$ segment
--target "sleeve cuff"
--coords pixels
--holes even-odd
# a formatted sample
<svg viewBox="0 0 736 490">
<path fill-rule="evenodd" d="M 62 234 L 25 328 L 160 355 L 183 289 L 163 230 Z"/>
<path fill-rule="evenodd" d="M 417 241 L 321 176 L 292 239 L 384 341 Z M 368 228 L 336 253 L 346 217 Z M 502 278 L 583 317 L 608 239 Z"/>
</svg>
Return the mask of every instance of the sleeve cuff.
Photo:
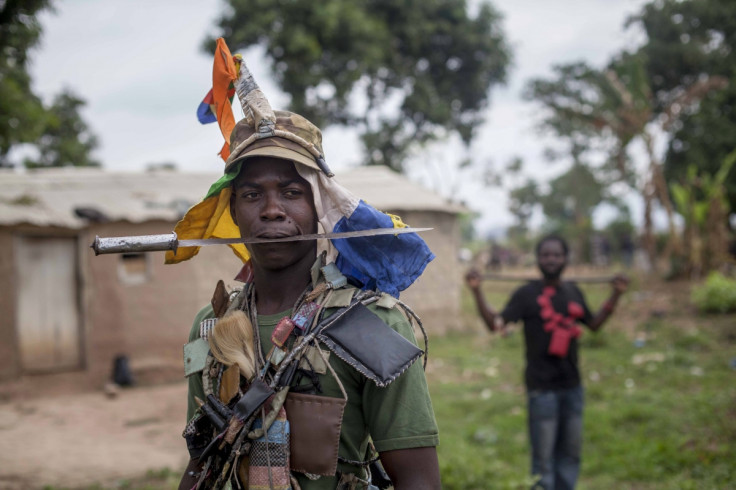
<svg viewBox="0 0 736 490">
<path fill-rule="evenodd" d="M 438 433 L 419 436 L 414 436 L 395 439 L 390 439 L 378 441 L 373 441 L 374 446 L 379 453 L 388 451 L 406 449 L 410 449 L 424 447 L 435 447 L 439 445 L 439 437 Z"/>
</svg>

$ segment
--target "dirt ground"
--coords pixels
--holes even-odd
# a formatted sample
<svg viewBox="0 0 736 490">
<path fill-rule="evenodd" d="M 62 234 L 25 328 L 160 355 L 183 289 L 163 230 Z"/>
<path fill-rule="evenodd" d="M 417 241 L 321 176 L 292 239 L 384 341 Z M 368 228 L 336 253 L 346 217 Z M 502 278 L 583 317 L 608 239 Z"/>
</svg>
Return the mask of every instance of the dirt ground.
<svg viewBox="0 0 736 490">
<path fill-rule="evenodd" d="M 88 393 L 6 401 L 0 404 L 0 489 L 37 489 L 49 486 L 71 488 L 99 484 L 106 488 L 113 486 L 113 482 L 145 475 L 147 471 L 166 468 L 176 471 L 185 467 L 188 457 L 184 441 L 181 435 L 186 417 L 186 383 L 182 381 L 172 384 L 121 389 L 115 397 L 109 397 L 102 391 Z"/>
</svg>

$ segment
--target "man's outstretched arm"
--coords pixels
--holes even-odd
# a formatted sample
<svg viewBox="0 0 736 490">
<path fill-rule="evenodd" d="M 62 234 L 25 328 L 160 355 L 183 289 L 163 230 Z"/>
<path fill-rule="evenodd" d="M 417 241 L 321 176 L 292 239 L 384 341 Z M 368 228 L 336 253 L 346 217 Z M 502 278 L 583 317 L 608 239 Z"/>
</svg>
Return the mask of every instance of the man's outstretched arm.
<svg viewBox="0 0 736 490">
<path fill-rule="evenodd" d="M 503 326 L 503 321 L 501 316 L 486 302 L 480 286 L 481 284 L 481 274 L 476 269 L 472 269 L 465 275 L 465 280 L 467 285 L 471 291 L 479 313 L 488 329 L 492 332 Z"/>
<path fill-rule="evenodd" d="M 441 484 L 436 447 L 423 447 L 416 448 L 387 451 L 380 453 L 381 464 L 392 481 L 394 490 L 441 490 Z"/>
<path fill-rule="evenodd" d="M 618 275 L 611 280 L 612 288 L 611 295 L 603 304 L 590 323 L 589 328 L 593 331 L 598 331 L 613 312 L 620 297 L 626 290 L 628 286 L 629 280 L 626 276 Z"/>
</svg>

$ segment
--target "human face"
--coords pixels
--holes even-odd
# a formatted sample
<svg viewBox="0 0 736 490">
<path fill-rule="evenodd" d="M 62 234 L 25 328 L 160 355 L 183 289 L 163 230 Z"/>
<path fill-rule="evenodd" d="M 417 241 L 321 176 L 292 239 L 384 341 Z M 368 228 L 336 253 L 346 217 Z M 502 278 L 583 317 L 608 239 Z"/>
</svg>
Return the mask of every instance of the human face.
<svg viewBox="0 0 736 490">
<path fill-rule="evenodd" d="M 562 244 L 557 240 L 545 240 L 541 245 L 537 257 L 537 264 L 545 279 L 551 280 L 558 279 L 561 275 L 567 264 L 567 258 Z"/>
<path fill-rule="evenodd" d="M 233 191 L 230 206 L 233 219 L 240 229 L 241 238 L 276 238 L 315 233 L 317 229 L 317 220 L 312 191 L 309 183 L 299 175 L 291 161 L 267 157 L 255 157 L 243 163 L 240 173 L 233 183 Z M 281 270 L 293 265 L 300 261 L 307 261 L 310 267 L 316 256 L 316 241 L 295 241 L 291 242 L 247 245 L 255 266 L 270 270 Z"/>
</svg>

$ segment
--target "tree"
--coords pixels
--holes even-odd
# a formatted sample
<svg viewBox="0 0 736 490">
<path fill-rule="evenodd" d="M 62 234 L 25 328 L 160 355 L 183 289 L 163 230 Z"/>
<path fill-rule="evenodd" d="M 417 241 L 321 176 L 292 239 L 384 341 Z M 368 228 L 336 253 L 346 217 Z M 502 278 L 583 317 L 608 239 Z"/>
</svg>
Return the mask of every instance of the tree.
<svg viewBox="0 0 736 490">
<path fill-rule="evenodd" d="M 482 122 L 491 87 L 505 80 L 510 54 L 500 26 L 500 15 L 486 2 L 481 3 L 476 16 L 470 18 L 465 0 L 373 0 L 361 1 L 327 0 L 320 2 L 305 0 L 278 1 L 254 0 L 228 0 L 228 10 L 219 20 L 219 26 L 233 51 L 263 44 L 276 81 L 292 99 L 290 108 L 323 127 L 331 123 L 357 127 L 361 135 L 368 164 L 385 164 L 400 171 L 408 154 L 417 147 L 456 134 L 467 144 L 472 140 L 475 127 Z M 366 109 L 357 110 L 350 102 L 358 94 L 366 103 Z M 213 39 L 206 41 L 206 50 L 212 53 Z"/>
<path fill-rule="evenodd" d="M 545 217 L 545 232 L 555 232 L 570 237 L 572 253 L 576 260 L 583 260 L 593 230 L 592 215 L 595 209 L 604 201 L 613 200 L 606 192 L 606 187 L 582 159 L 583 149 L 575 145 L 571 151 L 572 165 L 564 172 L 551 180 L 545 185 L 541 185 L 535 179 L 527 178 L 511 188 L 509 194 L 509 210 L 516 220 L 515 224 L 509 228 L 508 233 L 512 242 L 519 244 L 528 239 L 529 221 L 535 210 L 541 210 Z M 520 176 L 522 169 L 522 160 L 516 159 L 511 161 L 505 170 L 506 176 Z"/>
<path fill-rule="evenodd" d="M 627 268 L 630 267 L 633 261 L 633 255 L 635 247 L 634 239 L 635 233 L 635 228 L 632 222 L 630 210 L 623 202 L 617 206 L 618 214 L 606 225 L 603 231 L 606 238 L 613 246 L 612 248 L 620 261 L 621 260 Z"/>
<path fill-rule="evenodd" d="M 554 67 L 556 77 L 551 80 L 537 79 L 530 82 L 525 95 L 529 99 L 540 102 L 547 110 L 541 126 L 583 148 L 590 148 L 596 140 L 609 154 L 608 168 L 617 170 L 620 178 L 626 180 L 634 173 L 629 152 L 630 144 L 637 139 L 643 143 L 648 159 L 648 169 L 638 185 L 644 201 L 644 247 L 655 270 L 657 253 L 654 237 L 652 216 L 655 199 L 667 212 L 669 233 L 665 258 L 671 252 L 680 253 L 680 243 L 674 220 L 674 212 L 664 176 L 662 158 L 656 153 L 654 140 L 658 129 L 666 133 L 677 122 L 682 109 L 691 109 L 710 91 L 722 88 L 724 82 L 721 77 L 701 77 L 672 97 L 664 104 L 657 104 L 648 79 L 644 57 L 624 52 L 612 60 L 604 70 L 597 70 L 582 62 Z"/>
<path fill-rule="evenodd" d="M 534 210 L 539 204 L 538 185 L 533 179 L 527 179 L 523 184 L 518 187 L 510 189 L 508 209 L 516 221 L 507 231 L 510 240 L 521 248 L 529 242 L 529 222 L 533 214 Z"/>
<path fill-rule="evenodd" d="M 547 228 L 570 238 L 573 257 L 580 261 L 585 260 L 587 247 L 593 232 L 592 214 L 595 209 L 604 199 L 604 186 L 599 182 L 590 168 L 579 160 L 575 159 L 571 167 L 564 173 L 549 182 L 549 187 L 546 193 L 539 198 L 544 214 L 548 217 Z"/>
<path fill-rule="evenodd" d="M 0 166 L 10 166 L 8 154 L 14 145 L 33 142 L 41 132 L 45 112 L 41 101 L 31 90 L 31 80 L 27 71 L 28 65 L 28 52 L 39 42 L 41 27 L 35 15 L 49 6 L 49 0 L 6 0 L 0 3 Z"/>
<path fill-rule="evenodd" d="M 613 67 L 606 70 L 598 70 L 583 62 L 553 66 L 554 76 L 548 79 L 532 79 L 525 89 L 524 98 L 540 103 L 545 109 L 539 127 L 561 138 L 566 144 L 574 163 L 567 177 L 556 184 L 570 190 L 579 190 L 574 184 L 575 179 L 582 178 L 595 183 L 592 188 L 596 191 L 582 201 L 586 205 L 579 208 L 577 226 L 590 230 L 590 225 L 582 221 L 586 213 L 583 209 L 589 206 L 595 207 L 603 198 L 602 193 L 614 180 L 621 180 L 635 187 L 635 175 L 628 156 L 628 148 L 631 142 L 642 133 L 651 117 L 647 96 L 647 87 L 642 83 L 640 70 L 632 70 L 624 77 L 617 74 Z M 585 155 L 600 152 L 607 156 L 604 165 L 595 168 L 595 175 Z M 628 87 L 622 91 L 621 78 L 628 82 Z M 624 71 L 625 65 L 617 65 L 619 72 Z M 552 196 L 557 200 L 562 198 L 553 192 Z M 554 214 L 561 214 L 553 208 L 549 210 Z M 571 220 L 575 223 L 575 216 L 570 215 Z M 582 237 L 579 246 L 582 252 Z M 580 182 L 579 188 L 586 186 Z M 650 192 L 650 200 L 655 196 Z"/>
<path fill-rule="evenodd" d="M 92 159 L 89 154 L 97 145 L 97 139 L 90 131 L 78 112 L 85 102 L 67 90 L 56 96 L 51 107 L 46 108 L 41 100 L 31 89 L 31 78 L 28 72 L 29 52 L 38 44 L 42 31 L 37 15 L 45 9 L 50 8 L 50 0 L 0 0 L 0 167 L 13 165 L 8 156 L 12 148 L 20 144 L 29 144 L 37 150 L 38 157 L 24 159 L 24 165 L 28 167 L 69 166 L 100 166 L 99 162 Z"/>
<path fill-rule="evenodd" d="M 685 271 L 697 280 L 703 273 L 718 268 L 728 261 L 728 233 L 726 227 L 729 205 L 725 191 L 727 179 L 736 161 L 736 150 L 728 155 L 716 174 L 712 175 L 692 164 L 688 167 L 686 178 L 681 182 L 671 183 L 672 196 L 685 220 Z"/>
<path fill-rule="evenodd" d="M 95 167 L 100 166 L 99 162 L 91 158 L 90 154 L 98 145 L 96 136 L 91 133 L 79 114 L 79 109 L 84 105 L 84 101 L 69 91 L 65 91 L 56 97 L 53 104 L 48 110 L 46 115 L 42 133 L 36 143 L 39 154 L 37 159 L 26 158 L 24 165 L 29 168 L 74 166 L 83 167 Z"/>
<path fill-rule="evenodd" d="M 680 113 L 679 120 L 672 128 L 674 134 L 670 142 L 663 169 L 666 179 L 671 182 L 683 181 L 688 174 L 688 167 L 694 163 L 704 172 L 714 176 L 733 148 L 733 136 L 736 132 L 736 2 L 728 0 L 661 0 L 646 5 L 640 14 L 632 18 L 629 23 L 641 25 L 647 36 L 647 41 L 638 52 L 645 56 L 648 75 L 659 108 L 671 106 Z M 697 105 L 692 108 L 673 106 L 672 102 L 689 87 L 705 77 L 721 77 L 730 81 L 727 87 L 707 93 Z M 726 182 L 726 190 L 731 210 L 736 212 L 736 178 Z"/>
<path fill-rule="evenodd" d="M 508 161 L 500 171 L 495 170 L 493 160 L 487 160 L 480 174 L 475 178 L 480 180 L 488 187 L 508 188 L 508 201 L 507 208 L 514 219 L 514 223 L 507 227 L 506 233 L 509 243 L 520 250 L 529 251 L 532 247 L 530 233 L 530 222 L 534 213 L 539 207 L 539 186 L 535 180 L 525 175 L 523 171 L 524 165 L 523 159 L 517 156 Z"/>
</svg>

